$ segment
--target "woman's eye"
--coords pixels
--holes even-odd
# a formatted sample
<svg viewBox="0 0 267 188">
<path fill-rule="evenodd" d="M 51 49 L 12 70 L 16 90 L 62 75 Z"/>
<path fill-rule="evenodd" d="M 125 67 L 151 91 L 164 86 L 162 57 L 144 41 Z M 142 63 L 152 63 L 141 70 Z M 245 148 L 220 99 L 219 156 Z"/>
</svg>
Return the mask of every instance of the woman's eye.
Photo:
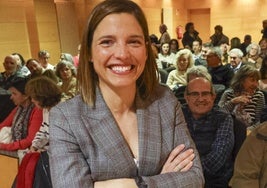
<svg viewBox="0 0 267 188">
<path fill-rule="evenodd" d="M 104 40 L 100 42 L 100 45 L 105 46 L 111 46 L 114 42 L 111 40 Z"/>
<path fill-rule="evenodd" d="M 142 43 L 141 41 L 137 40 L 130 40 L 129 43 L 131 46 L 136 47 L 140 46 Z"/>
</svg>

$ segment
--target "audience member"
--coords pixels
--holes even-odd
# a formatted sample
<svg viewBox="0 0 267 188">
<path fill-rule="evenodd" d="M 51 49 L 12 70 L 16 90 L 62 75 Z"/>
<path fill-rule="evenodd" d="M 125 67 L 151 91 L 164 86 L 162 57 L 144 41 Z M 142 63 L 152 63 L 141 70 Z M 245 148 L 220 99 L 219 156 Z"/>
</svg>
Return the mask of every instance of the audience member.
<svg viewBox="0 0 267 188">
<path fill-rule="evenodd" d="M 43 113 L 43 119 L 42 124 L 38 132 L 36 133 L 31 145 L 29 152 L 25 156 L 20 165 L 17 177 L 12 187 L 16 187 L 19 183 L 19 187 L 23 187 L 44 188 L 51 188 L 51 180 L 49 168 L 48 157 L 47 151 L 49 146 L 49 112 L 51 108 L 61 101 L 61 90 L 54 81 L 50 79 L 45 76 L 38 76 L 40 77 L 34 78 L 27 82 L 25 90 L 26 94 L 30 97 L 32 102 L 34 103 L 37 108 L 42 109 Z M 35 151 L 41 153 L 34 159 L 29 157 L 36 155 Z M 30 158 L 30 160 L 27 159 Z"/>
<path fill-rule="evenodd" d="M 122 0 L 112 1 L 108 0 L 102 2 L 93 9 L 90 16 L 82 44 L 78 72 L 78 87 L 81 94 L 52 108 L 50 114 L 50 138 L 49 155 L 53 187 L 170 187 L 186 187 L 198 188 L 203 186 L 203 174 L 197 151 L 186 127 L 180 104 L 168 88 L 159 84 L 156 75 L 156 65 L 149 40 L 148 26 L 143 12 L 134 2 Z M 118 45 L 114 48 L 114 43 Z M 184 152 L 180 153 L 182 148 Z"/>
<path fill-rule="evenodd" d="M 210 48 L 214 47 L 213 46 L 212 44 L 208 42 L 209 43 L 204 43 L 202 46 L 201 50 L 201 54 L 199 58 L 195 60 L 195 65 L 202 65 L 206 67 L 207 67 L 207 59 L 206 61 L 207 57 L 207 53 L 209 52 Z"/>
<path fill-rule="evenodd" d="M 230 66 L 233 70 L 235 73 L 244 65 L 246 64 L 243 61 L 242 63 L 243 54 L 241 50 L 237 48 L 234 48 L 230 50 L 229 53 Z"/>
<path fill-rule="evenodd" d="M 260 56 L 262 59 L 267 56 L 267 38 L 264 38 L 260 40 L 259 43 L 261 50 Z"/>
<path fill-rule="evenodd" d="M 159 48 L 160 49 L 158 46 L 159 44 L 158 37 L 154 34 L 152 34 L 148 37 L 150 38 L 151 46 L 153 53 L 155 57 L 156 60 L 158 57 L 158 53 L 160 52 Z"/>
<path fill-rule="evenodd" d="M 236 37 L 232 37 L 234 38 L 231 38 L 230 43 L 230 50 L 236 48 L 241 49 L 241 42 L 240 38 Z"/>
<path fill-rule="evenodd" d="M 267 122 L 265 122 L 260 126 L 258 127 L 249 134 L 246 139 L 238 153 L 235 163 L 233 176 L 230 182 L 230 186 L 233 188 L 266 188 L 267 182 L 267 154 L 266 150 L 267 146 Z"/>
<path fill-rule="evenodd" d="M 4 65 L 4 72 L 1 72 L 0 75 L 0 87 L 1 87 L 6 90 L 7 90 L 10 84 L 15 80 L 19 78 L 23 78 L 26 77 L 22 75 L 20 71 L 18 71 L 18 67 L 19 68 L 15 57 L 13 55 L 9 55 L 5 57 L 3 65 Z"/>
<path fill-rule="evenodd" d="M 44 70 L 49 69 L 53 70 L 56 68 L 51 64 L 49 62 L 50 55 L 48 51 L 44 50 L 40 50 L 38 53 L 38 59 L 40 64 L 43 68 Z"/>
<path fill-rule="evenodd" d="M 179 43 L 177 39 L 171 39 L 169 43 L 170 48 L 170 52 L 176 54 L 179 50 Z"/>
<path fill-rule="evenodd" d="M 19 65 L 18 71 L 20 71 L 22 75 L 27 76 L 31 73 L 30 72 L 28 68 L 27 68 L 25 64 L 25 60 L 21 54 L 17 53 L 12 53 L 12 54 L 15 58 L 17 61 L 18 67 Z"/>
<path fill-rule="evenodd" d="M 76 55 L 74 56 L 73 57 L 74 65 L 77 69 L 79 63 L 79 59 L 80 53 L 81 44 L 79 44 L 77 50 L 78 51 Z"/>
<path fill-rule="evenodd" d="M 259 89 L 267 92 L 267 57 L 265 57 L 262 62 L 262 63 L 261 67 L 259 71 L 260 73 L 259 88 Z"/>
<path fill-rule="evenodd" d="M 202 46 L 201 42 L 197 40 L 193 41 L 192 45 L 193 57 L 194 63 L 196 59 L 200 58 L 201 54 L 201 50 Z"/>
<path fill-rule="evenodd" d="M 222 85 L 226 88 L 228 88 L 230 85 L 231 80 L 234 74 L 233 69 L 232 69 L 227 65 L 222 65 L 221 54 L 221 52 L 220 47 L 214 47 L 210 49 L 207 55 L 207 58 L 208 70 L 212 78 L 212 83 L 218 85 Z"/>
<path fill-rule="evenodd" d="M 188 22 L 185 27 L 185 31 L 183 35 L 182 42 L 182 43 L 184 47 L 184 48 L 188 48 L 188 49 L 192 50 L 192 47 L 193 41 L 197 40 L 201 42 L 202 44 L 202 41 L 200 37 L 199 36 L 199 32 L 195 30 L 194 25 L 194 23 L 190 22 Z"/>
<path fill-rule="evenodd" d="M 261 32 L 262 34 L 262 38 L 267 38 L 267 20 L 263 20 L 262 23 L 262 28 Z"/>
<path fill-rule="evenodd" d="M 29 148 L 34 137 L 34 136 L 39 129 L 41 125 L 42 121 L 42 110 L 36 108 L 29 97 L 25 93 L 25 86 L 27 82 L 27 78 L 22 78 L 15 81 L 9 84 L 9 89 L 11 93 L 11 98 L 16 106 L 4 121 L 0 123 L 0 130 L 4 127 L 11 127 L 12 141 L 9 143 L 0 143 L 0 149 L 3 150 L 15 151 L 16 150 L 23 150 Z"/>
<path fill-rule="evenodd" d="M 195 78 L 189 82 L 184 93 L 187 105 L 183 107 L 183 110 L 189 130 L 199 152 L 200 158 L 202 164 L 205 180 L 205 188 L 227 188 L 228 184 L 233 172 L 233 164 L 232 153 L 234 145 L 234 139 L 233 120 L 231 115 L 214 105 L 216 94 L 211 82 L 204 78 Z"/>
<path fill-rule="evenodd" d="M 74 65 L 70 62 L 65 60 L 63 60 L 59 62 L 56 67 L 56 75 L 61 79 L 62 83 L 60 87 L 61 87 L 62 91 L 62 101 L 64 101 L 74 97 L 76 94 L 76 69 Z"/>
<path fill-rule="evenodd" d="M 172 70 L 174 69 L 175 61 L 176 61 L 175 54 L 171 53 L 170 48 L 170 47 L 169 43 L 163 43 L 161 44 L 160 53 L 158 55 L 157 62 L 158 68 L 161 68 L 167 70 L 169 72 L 172 68 Z"/>
<path fill-rule="evenodd" d="M 247 54 L 247 50 L 246 49 L 248 46 L 249 45 L 252 43 L 252 39 L 251 35 L 248 35 L 248 34 L 244 36 L 244 39 L 243 44 L 242 42 L 240 48 L 244 55 L 245 57 Z"/>
<path fill-rule="evenodd" d="M 261 51 L 260 52 L 260 47 L 259 45 L 255 43 L 251 43 L 250 46 L 249 44 L 246 50 L 247 50 L 247 55 L 243 57 L 243 60 L 241 61 L 247 62 L 254 66 L 259 70 L 261 66 L 262 62 L 262 58 L 259 56 Z"/>
<path fill-rule="evenodd" d="M 18 69 L 18 66 L 15 58 L 13 55 L 9 55 L 7 56 L 6 56 L 3 63 L 5 71 L 0 73 L 0 122 L 2 122 L 9 114 L 14 108 L 15 106 L 11 99 L 10 98 L 11 94 L 8 90 L 8 88 L 12 82 L 20 78 L 22 78 L 24 77 Z"/>
<path fill-rule="evenodd" d="M 230 63 L 229 60 L 229 53 L 228 55 L 230 47 L 227 43 L 222 43 L 220 46 L 221 51 L 222 55 L 222 64 L 225 65 L 229 64 Z"/>
<path fill-rule="evenodd" d="M 260 78 L 259 71 L 255 67 L 248 65 L 244 65 L 236 72 L 233 78 L 229 89 L 224 92 L 219 102 L 219 106 L 223 108 L 232 114 L 238 119 L 246 125 L 249 129 L 253 129 L 255 127 L 259 124 L 260 120 L 261 113 L 265 105 L 265 101 L 263 93 L 258 89 L 258 82 Z"/>
<path fill-rule="evenodd" d="M 32 78 L 42 75 L 45 70 L 44 69 L 38 61 L 38 60 L 32 58 L 28 60 L 27 59 L 26 65 L 29 70 L 30 70 L 31 74 L 30 73 L 31 78 Z"/>
<path fill-rule="evenodd" d="M 220 25 L 216 25 L 214 28 L 215 33 L 210 37 L 211 41 L 211 42 L 213 45 L 214 46 L 220 46 L 222 44 L 228 44 L 229 46 L 229 38 L 227 36 L 223 34 L 223 27 Z"/>
<path fill-rule="evenodd" d="M 171 38 L 168 32 L 167 31 L 168 28 L 167 27 L 165 24 L 161 24 L 159 27 L 159 32 L 160 30 L 161 35 L 159 39 L 159 45 L 162 45 L 162 43 L 169 43 L 171 39 Z"/>
<path fill-rule="evenodd" d="M 60 57 L 60 61 L 65 60 L 71 62 L 74 66 L 73 56 L 71 54 L 67 53 L 61 53 Z"/>
<path fill-rule="evenodd" d="M 186 77 L 186 73 L 187 69 L 192 67 L 194 64 L 192 53 L 189 49 L 181 49 L 176 55 L 176 69 L 171 71 L 168 76 L 168 78 L 166 84 L 173 90 L 181 86 L 183 86 L 187 84 Z"/>
</svg>

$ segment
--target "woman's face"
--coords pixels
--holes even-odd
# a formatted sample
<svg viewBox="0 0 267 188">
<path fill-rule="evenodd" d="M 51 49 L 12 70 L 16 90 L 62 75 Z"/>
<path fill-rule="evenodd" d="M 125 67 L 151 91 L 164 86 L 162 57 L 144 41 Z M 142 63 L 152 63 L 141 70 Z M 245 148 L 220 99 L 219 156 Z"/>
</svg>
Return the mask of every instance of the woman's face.
<svg viewBox="0 0 267 188">
<path fill-rule="evenodd" d="M 252 57 L 253 56 L 257 55 L 258 51 L 258 50 L 257 46 L 253 45 L 250 50 L 249 53 Z"/>
<path fill-rule="evenodd" d="M 254 77 L 250 76 L 250 77 L 245 78 L 243 85 L 244 91 L 252 95 L 253 93 L 254 95 L 254 93 L 258 87 L 258 79 L 257 79 Z"/>
<path fill-rule="evenodd" d="M 170 44 L 166 43 L 162 45 L 162 54 L 164 55 L 168 54 L 170 47 L 169 49 L 169 45 Z"/>
<path fill-rule="evenodd" d="M 9 90 L 11 92 L 11 96 L 10 98 L 13 102 L 15 105 L 22 105 L 27 101 L 28 97 L 29 96 L 27 96 L 24 94 L 23 94 L 14 87 L 10 87 Z"/>
<path fill-rule="evenodd" d="M 259 45 L 261 46 L 259 47 L 263 50 L 265 50 L 267 47 L 267 41 L 266 40 L 262 40 Z"/>
<path fill-rule="evenodd" d="M 92 42 L 92 62 L 95 70 L 99 78 L 100 87 L 111 87 L 115 88 L 129 86 L 131 87 L 136 85 L 136 81 L 140 76 L 144 69 L 147 58 L 147 53 L 146 44 L 143 32 L 141 27 L 133 15 L 126 13 L 121 13 L 119 14 L 111 14 L 107 16 L 100 22 L 95 31 Z"/>
<path fill-rule="evenodd" d="M 189 61 L 187 56 L 183 55 L 181 55 L 178 60 L 177 64 L 179 72 L 180 71 L 186 71 L 188 67 Z"/>
<path fill-rule="evenodd" d="M 60 72 L 60 76 L 63 81 L 66 80 L 68 80 L 70 77 L 71 79 L 72 73 L 71 69 L 67 66 L 63 67 L 61 70 L 60 68 L 59 74 Z"/>
</svg>

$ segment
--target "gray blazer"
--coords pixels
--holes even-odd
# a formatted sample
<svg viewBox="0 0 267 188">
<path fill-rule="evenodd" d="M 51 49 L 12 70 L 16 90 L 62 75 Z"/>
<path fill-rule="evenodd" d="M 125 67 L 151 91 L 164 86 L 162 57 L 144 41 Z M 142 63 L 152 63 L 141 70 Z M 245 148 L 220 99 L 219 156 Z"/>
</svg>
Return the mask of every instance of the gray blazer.
<svg viewBox="0 0 267 188">
<path fill-rule="evenodd" d="M 198 188 L 203 187 L 204 182 L 201 165 L 197 151 L 188 131 L 183 115 L 180 104 L 170 90 L 165 86 L 159 86 L 154 94 L 149 100 L 143 101 L 138 97 L 136 98 L 139 144 L 139 167 L 137 168 L 130 150 L 100 92 L 97 91 L 95 108 L 87 105 L 82 101 L 81 96 L 77 96 L 70 100 L 62 103 L 50 110 L 50 144 L 49 149 L 50 165 L 53 187 L 58 188 L 68 187 L 69 188 L 85 188 L 94 187 L 94 182 L 118 178 L 134 178 L 137 174 L 137 170 L 149 187 L 164 187 L 169 188 L 183 187 Z M 170 153 L 177 145 L 182 143 L 186 145 L 186 148 L 193 148 L 196 155 L 193 167 L 187 172 L 179 172 L 160 174 L 162 168 Z"/>
</svg>

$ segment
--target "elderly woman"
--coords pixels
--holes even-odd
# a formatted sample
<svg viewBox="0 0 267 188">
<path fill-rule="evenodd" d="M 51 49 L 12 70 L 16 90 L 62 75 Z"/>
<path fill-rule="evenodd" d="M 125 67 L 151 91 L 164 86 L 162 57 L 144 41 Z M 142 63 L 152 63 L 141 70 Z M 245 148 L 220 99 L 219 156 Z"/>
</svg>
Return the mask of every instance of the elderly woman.
<svg viewBox="0 0 267 188">
<path fill-rule="evenodd" d="M 192 53 L 189 49 L 183 49 L 179 51 L 176 56 L 176 69 L 170 72 L 166 83 L 171 89 L 174 89 L 180 86 L 185 85 L 187 84 L 186 77 L 186 73 L 187 69 L 192 67 L 194 64 Z"/>
<path fill-rule="evenodd" d="M 260 121 L 260 116 L 265 104 L 264 94 L 258 89 L 258 82 L 260 78 L 260 75 L 258 71 L 255 67 L 248 65 L 243 65 L 237 72 L 234 76 L 231 83 L 230 88 L 225 91 L 222 96 L 219 102 L 219 106 L 225 109 L 234 115 L 238 119 L 242 121 L 249 129 L 256 127 Z"/>
<path fill-rule="evenodd" d="M 244 62 L 247 62 L 252 64 L 253 65 L 259 70 L 261 66 L 262 62 L 262 58 L 260 56 L 261 50 L 259 45 L 255 43 L 252 43 L 246 48 L 247 54 L 243 59 Z"/>
<path fill-rule="evenodd" d="M 63 94 L 62 101 L 68 100 L 76 95 L 76 69 L 73 63 L 70 62 L 65 60 L 62 60 L 57 64 L 56 69 L 56 75 L 61 79 L 62 83 L 61 87 L 62 91 L 62 96 Z"/>
</svg>

